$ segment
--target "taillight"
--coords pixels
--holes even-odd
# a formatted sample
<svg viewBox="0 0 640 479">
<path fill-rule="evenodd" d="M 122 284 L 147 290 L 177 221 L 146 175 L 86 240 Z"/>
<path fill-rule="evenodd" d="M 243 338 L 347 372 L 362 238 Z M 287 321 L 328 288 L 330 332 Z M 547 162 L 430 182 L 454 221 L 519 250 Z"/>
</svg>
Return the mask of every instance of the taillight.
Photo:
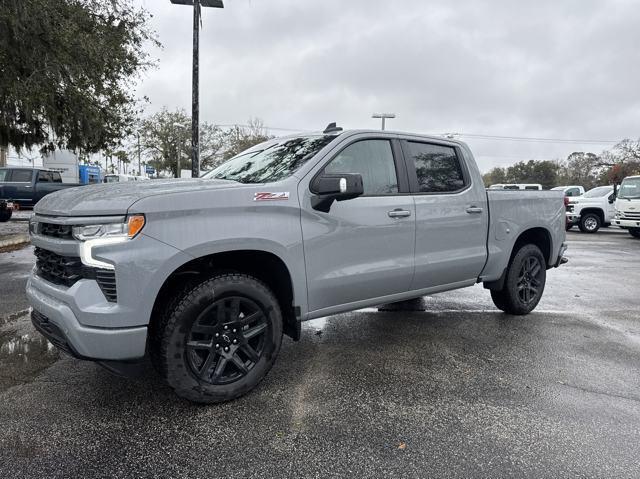
<svg viewBox="0 0 640 479">
<path fill-rule="evenodd" d="M 570 197 L 566 196 L 564 198 L 564 203 L 565 209 L 568 207 L 569 203 L 569 198 Z"/>
</svg>

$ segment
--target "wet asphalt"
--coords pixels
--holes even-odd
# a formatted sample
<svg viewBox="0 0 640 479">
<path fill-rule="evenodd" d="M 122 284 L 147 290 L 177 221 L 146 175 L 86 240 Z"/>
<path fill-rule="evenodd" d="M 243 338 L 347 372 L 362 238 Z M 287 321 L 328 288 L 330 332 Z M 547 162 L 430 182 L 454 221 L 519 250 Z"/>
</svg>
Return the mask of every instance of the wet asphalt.
<svg viewBox="0 0 640 479">
<path fill-rule="evenodd" d="M 427 312 L 378 312 L 372 309 L 306 322 L 300 343 L 286 339 L 275 367 L 256 391 L 234 402 L 213 406 L 196 406 L 178 399 L 151 371 L 138 381 L 114 377 L 96 365 L 57 355 L 31 330 L 26 316 L 1 326 L 0 332 L 0 411 L 0 477 L 489 477 L 640 477 L 640 241 L 613 227 L 591 236 L 570 232 L 569 264 L 549 272 L 546 293 L 535 312 L 526 317 L 510 317 L 495 310 L 488 295 L 480 286 L 426 298 Z M 0 254 L 0 266 L 5 273 L 6 254 Z"/>
</svg>

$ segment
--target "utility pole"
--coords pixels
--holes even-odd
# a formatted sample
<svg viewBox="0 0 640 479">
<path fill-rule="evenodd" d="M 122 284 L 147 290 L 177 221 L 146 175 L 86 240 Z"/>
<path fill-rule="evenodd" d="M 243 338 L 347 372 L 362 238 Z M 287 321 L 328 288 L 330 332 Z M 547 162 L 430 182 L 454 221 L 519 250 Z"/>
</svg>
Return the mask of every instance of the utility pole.
<svg viewBox="0 0 640 479">
<path fill-rule="evenodd" d="M 138 172 L 139 176 L 143 176 L 141 168 L 141 158 L 140 139 L 140 134 L 141 133 L 137 132 L 137 146 L 138 166 Z"/>
<path fill-rule="evenodd" d="M 199 177 L 200 167 L 199 156 L 200 152 L 199 131 L 199 34 L 201 19 L 201 7 L 225 8 L 222 0 L 170 0 L 172 4 L 193 5 L 193 55 L 192 78 L 192 178 Z"/>
<path fill-rule="evenodd" d="M 387 118 L 390 119 L 396 118 L 396 115 L 393 113 L 373 113 L 372 118 L 376 119 L 380 119 L 382 120 L 381 129 L 383 132 L 385 129 L 385 125 L 386 125 L 385 121 Z"/>
</svg>

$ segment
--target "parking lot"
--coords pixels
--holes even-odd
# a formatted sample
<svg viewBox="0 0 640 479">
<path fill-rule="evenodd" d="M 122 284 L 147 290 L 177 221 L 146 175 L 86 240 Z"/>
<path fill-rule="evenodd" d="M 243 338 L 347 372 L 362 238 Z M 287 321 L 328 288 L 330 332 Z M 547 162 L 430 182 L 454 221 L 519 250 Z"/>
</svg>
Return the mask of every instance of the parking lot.
<svg viewBox="0 0 640 479">
<path fill-rule="evenodd" d="M 640 448 L 640 319 L 638 315 L 640 279 L 640 242 L 621 230 L 608 228 L 595 235 L 568 232 L 570 263 L 548 273 L 546 293 L 535 312 L 525 317 L 509 317 L 497 311 L 482 286 L 426 298 L 427 312 L 379 312 L 372 309 L 306 322 L 300 343 L 285 339 L 278 363 L 256 391 L 236 401 L 216 406 L 198 406 L 182 401 L 157 379 L 151 367 L 139 380 L 117 378 L 96 365 L 60 355 L 33 331 L 25 314 L 14 314 L 26 308 L 22 290 L 32 264 L 30 247 L 0 254 L 3 293 L 0 332 L 0 477 L 451 477 L 568 477 L 638 477 Z"/>
</svg>

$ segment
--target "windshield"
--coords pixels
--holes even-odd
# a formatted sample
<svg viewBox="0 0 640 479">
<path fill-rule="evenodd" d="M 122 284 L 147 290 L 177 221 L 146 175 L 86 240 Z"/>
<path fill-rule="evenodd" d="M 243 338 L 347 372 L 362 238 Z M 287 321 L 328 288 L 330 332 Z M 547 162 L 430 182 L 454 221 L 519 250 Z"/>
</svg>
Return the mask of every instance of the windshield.
<svg viewBox="0 0 640 479">
<path fill-rule="evenodd" d="M 623 181 L 619 189 L 618 194 L 618 198 L 628 198 L 626 199 L 640 198 L 640 176 L 635 178 L 628 178 Z"/>
<path fill-rule="evenodd" d="M 292 174 L 324 147 L 337 137 L 332 135 L 316 135 L 293 138 L 287 138 L 263 144 L 265 148 L 242 153 L 222 164 L 213 170 L 205 174 L 202 178 L 231 180 L 243 183 L 266 183 L 278 181 L 287 178 Z"/>
<path fill-rule="evenodd" d="M 105 175 L 105 180 L 104 180 L 106 183 L 119 182 L 119 176 L 115 175 L 107 175 L 106 177 Z"/>
<path fill-rule="evenodd" d="M 612 188 L 607 186 L 603 186 L 605 187 L 597 187 L 590 190 L 584 194 L 585 199 L 586 198 L 593 198 L 606 196 L 612 192 Z"/>
</svg>

